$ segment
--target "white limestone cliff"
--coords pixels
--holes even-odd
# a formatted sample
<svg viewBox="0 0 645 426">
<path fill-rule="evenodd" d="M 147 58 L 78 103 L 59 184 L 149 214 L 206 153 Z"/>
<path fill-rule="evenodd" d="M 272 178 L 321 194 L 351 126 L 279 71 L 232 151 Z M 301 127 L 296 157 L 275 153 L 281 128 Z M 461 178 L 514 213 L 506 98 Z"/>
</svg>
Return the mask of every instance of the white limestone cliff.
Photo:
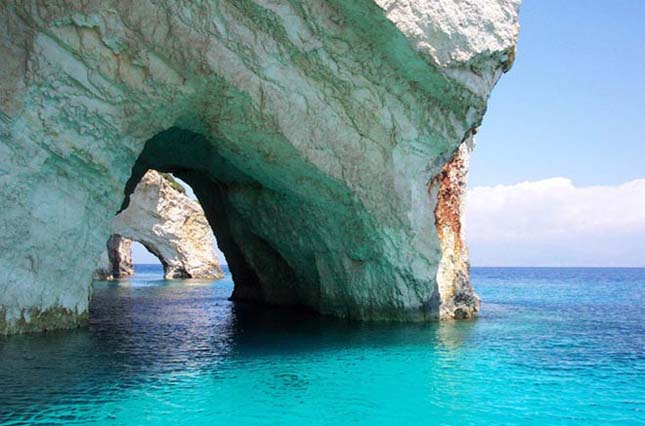
<svg viewBox="0 0 645 426">
<path fill-rule="evenodd" d="M 192 185 L 229 264 L 235 283 L 233 299 L 288 306 L 302 306 L 341 317 L 411 321 L 473 317 L 480 306 L 471 288 L 457 205 L 463 181 L 447 168 L 481 123 L 488 96 L 498 78 L 512 64 L 517 34 L 519 0 L 316 0 L 301 2 L 254 0 L 221 0 L 204 2 L 96 0 L 63 3 L 8 0 L 0 9 L 0 197 L 0 333 L 74 327 L 86 321 L 92 272 L 111 232 L 111 219 L 148 168 L 172 173 Z"/>
<path fill-rule="evenodd" d="M 189 198 L 177 183 L 153 170 L 148 170 L 129 197 L 128 207 L 116 215 L 112 222 L 112 235 L 107 244 L 107 251 L 102 255 L 96 275 L 102 278 L 125 278 L 134 274 L 132 258 L 132 241 L 138 241 L 161 261 L 166 279 L 183 278 L 217 279 L 224 277 L 213 245 L 213 235 L 209 224 L 199 203 Z"/>
</svg>

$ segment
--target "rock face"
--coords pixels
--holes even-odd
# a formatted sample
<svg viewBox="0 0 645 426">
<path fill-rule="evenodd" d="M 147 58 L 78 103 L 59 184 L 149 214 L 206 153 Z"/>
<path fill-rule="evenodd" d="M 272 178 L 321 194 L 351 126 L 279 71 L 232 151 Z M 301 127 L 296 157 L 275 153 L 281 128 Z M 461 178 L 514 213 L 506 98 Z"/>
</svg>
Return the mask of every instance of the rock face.
<svg viewBox="0 0 645 426">
<path fill-rule="evenodd" d="M 213 235 L 209 224 L 199 203 L 190 199 L 177 183 L 155 171 L 148 170 L 129 197 L 128 207 L 116 215 L 112 223 L 112 235 L 108 241 L 106 254 L 101 255 L 100 267 L 94 275 L 106 278 L 125 278 L 134 275 L 132 257 L 132 240 L 138 241 L 159 259 L 163 266 L 165 279 L 182 278 L 222 278 L 223 274 L 213 247 Z M 109 266 L 103 263 L 107 257 Z"/>
<path fill-rule="evenodd" d="M 101 254 L 97 268 L 94 275 L 94 279 L 103 280 L 121 279 L 133 276 L 135 272 L 134 267 L 134 263 L 132 257 L 132 240 L 113 233 L 108 240 L 106 250 Z"/>
<path fill-rule="evenodd" d="M 259 0 L 224 0 L 203 2 L 98 0 L 58 2 L 8 0 L 0 9 L 0 194 L 4 206 L 0 213 L 0 333 L 78 326 L 86 320 L 91 276 L 111 230 L 111 219 L 148 169 L 171 172 L 192 186 L 227 258 L 235 283 L 233 299 L 288 306 L 304 306 L 341 317 L 414 321 L 471 317 L 479 305 L 470 285 L 458 211 L 465 167 L 462 154 L 483 117 L 489 92 L 514 58 L 519 0 L 382 0 L 282 2 Z"/>
</svg>

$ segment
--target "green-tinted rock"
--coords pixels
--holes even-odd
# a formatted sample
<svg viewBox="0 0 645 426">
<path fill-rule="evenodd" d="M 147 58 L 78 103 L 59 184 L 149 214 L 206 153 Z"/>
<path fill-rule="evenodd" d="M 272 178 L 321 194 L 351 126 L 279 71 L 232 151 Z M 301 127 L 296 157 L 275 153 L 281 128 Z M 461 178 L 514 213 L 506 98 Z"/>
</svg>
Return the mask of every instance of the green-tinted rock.
<svg viewBox="0 0 645 426">
<path fill-rule="evenodd" d="M 227 0 L 202 2 L 90 0 L 64 3 L 5 1 L 0 9 L 0 163 L 0 304 L 5 313 L 4 330 L 29 329 L 32 321 L 64 327 L 69 324 L 62 316 L 22 317 L 22 311 L 60 309 L 82 315 L 87 311 L 90 277 L 110 232 L 110 221 L 147 166 L 172 173 L 193 185 L 234 273 L 236 298 L 285 305 L 304 305 L 321 312 L 358 319 L 422 320 L 471 316 L 477 304 L 468 280 L 466 253 L 458 223 L 435 219 L 435 208 L 442 197 L 444 218 L 459 218 L 459 199 L 446 194 L 463 192 L 463 167 L 447 167 L 481 121 L 490 91 L 510 63 L 517 33 L 517 0 L 499 0 L 455 1 L 399 0 L 329 0 L 271 2 Z"/>
</svg>

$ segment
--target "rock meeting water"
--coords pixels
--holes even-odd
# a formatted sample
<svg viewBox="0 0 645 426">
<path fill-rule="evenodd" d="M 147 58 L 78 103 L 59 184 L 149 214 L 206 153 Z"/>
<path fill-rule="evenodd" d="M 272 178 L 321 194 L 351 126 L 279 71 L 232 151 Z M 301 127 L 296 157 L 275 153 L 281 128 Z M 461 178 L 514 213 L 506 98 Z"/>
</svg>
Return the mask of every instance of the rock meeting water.
<svg viewBox="0 0 645 426">
<path fill-rule="evenodd" d="M 169 425 L 408 425 L 449 424 L 488 425 L 645 424 L 645 269 L 596 269 L 474 268 L 473 281 L 483 299 L 482 314 L 478 320 L 427 324 L 353 323 L 320 316 L 234 304 L 227 299 L 233 287 L 229 274 L 223 282 L 163 281 L 159 266 L 139 266 L 135 278 L 119 282 L 95 282 L 88 330 L 7 337 L 0 340 L 0 424 Z"/>
</svg>

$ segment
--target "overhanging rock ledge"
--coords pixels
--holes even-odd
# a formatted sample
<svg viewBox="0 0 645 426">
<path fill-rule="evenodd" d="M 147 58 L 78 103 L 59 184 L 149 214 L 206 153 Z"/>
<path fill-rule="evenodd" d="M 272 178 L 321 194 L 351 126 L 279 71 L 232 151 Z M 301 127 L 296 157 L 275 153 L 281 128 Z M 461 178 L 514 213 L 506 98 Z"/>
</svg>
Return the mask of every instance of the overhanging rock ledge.
<svg viewBox="0 0 645 426">
<path fill-rule="evenodd" d="M 234 299 L 286 306 L 305 306 L 322 313 L 359 319 L 418 321 L 472 317 L 479 305 L 470 285 L 465 248 L 458 222 L 465 162 L 458 157 L 482 120 L 490 90 L 512 63 L 518 29 L 518 0 L 379 0 L 286 2 L 258 0 L 226 0 L 201 2 L 96 0 L 60 2 L 8 0 L 0 9 L 0 194 L 0 334 L 72 327 L 86 322 L 92 273 L 109 234 L 111 220 L 147 168 L 172 173 L 192 185 L 227 259 L 235 281 Z"/>
</svg>

